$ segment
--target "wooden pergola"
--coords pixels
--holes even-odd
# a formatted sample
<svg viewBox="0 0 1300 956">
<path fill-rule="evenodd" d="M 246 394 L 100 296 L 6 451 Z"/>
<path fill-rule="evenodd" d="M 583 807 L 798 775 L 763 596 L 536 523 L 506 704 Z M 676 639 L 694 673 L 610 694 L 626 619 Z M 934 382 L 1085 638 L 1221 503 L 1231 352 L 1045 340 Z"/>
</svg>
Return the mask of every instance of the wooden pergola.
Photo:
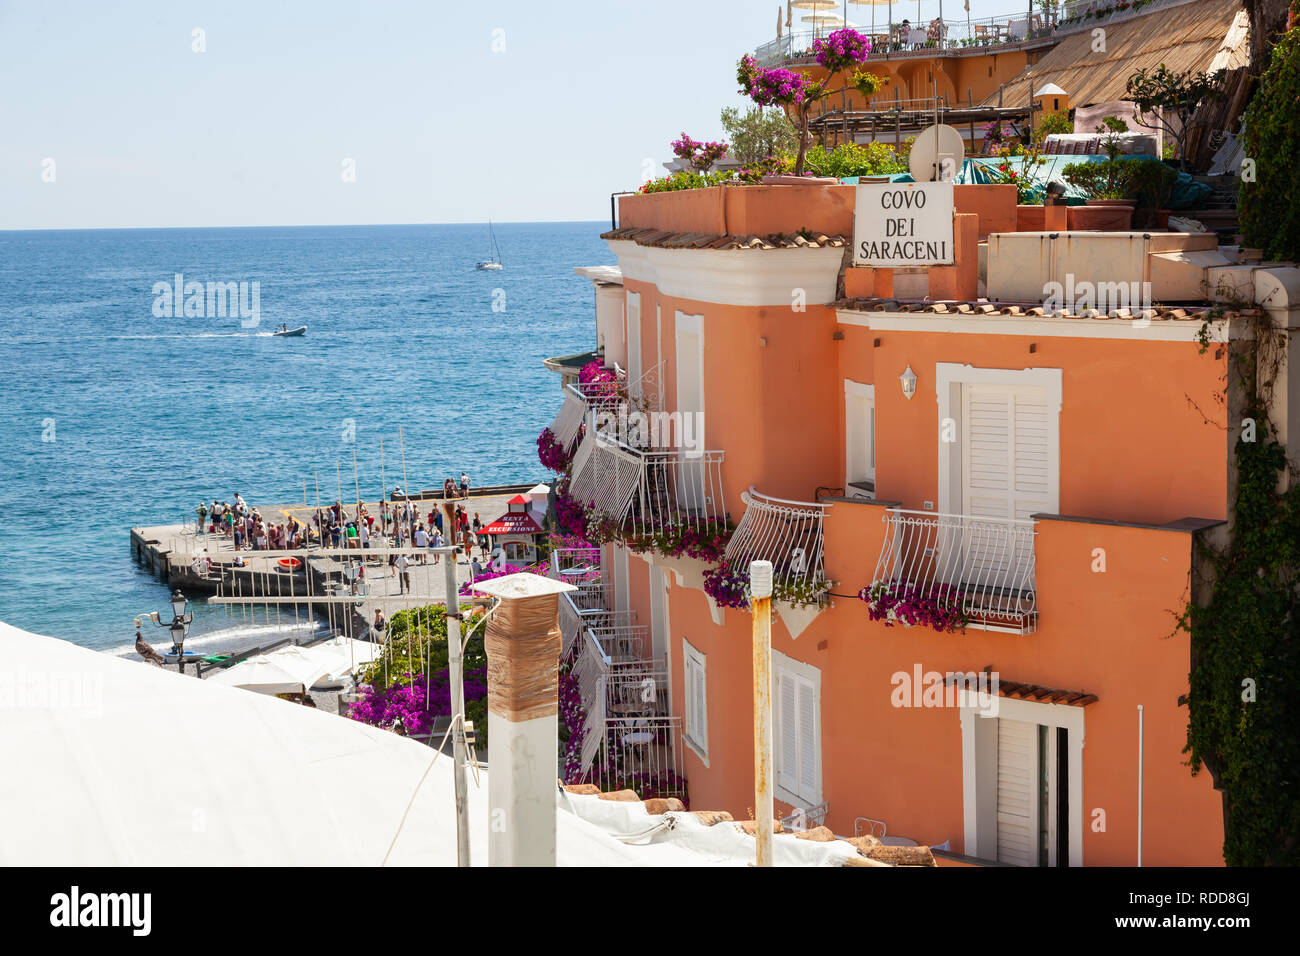
<svg viewBox="0 0 1300 956">
<path fill-rule="evenodd" d="M 970 143 L 974 145 L 976 125 L 999 121 L 1012 123 L 1022 128 L 1030 119 L 1035 108 L 1031 103 L 1015 106 L 976 106 L 971 102 L 953 107 L 945 97 L 941 100 L 934 98 L 923 100 L 899 100 L 887 107 L 868 110 L 830 109 L 809 120 L 809 130 L 828 146 L 837 145 L 842 142 L 858 142 L 858 134 L 866 133 L 870 141 L 892 133 L 897 146 L 903 139 L 937 123 L 968 129 Z"/>
</svg>

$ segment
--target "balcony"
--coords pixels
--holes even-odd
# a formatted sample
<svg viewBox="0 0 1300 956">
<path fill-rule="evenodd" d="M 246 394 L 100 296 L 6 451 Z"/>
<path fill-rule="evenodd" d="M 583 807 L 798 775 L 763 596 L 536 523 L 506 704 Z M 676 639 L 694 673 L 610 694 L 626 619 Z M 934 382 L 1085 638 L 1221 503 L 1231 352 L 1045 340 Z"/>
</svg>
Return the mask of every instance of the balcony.
<svg viewBox="0 0 1300 956">
<path fill-rule="evenodd" d="M 668 712 L 668 673 L 666 667 L 647 659 L 649 652 L 648 628 L 636 625 L 612 624 L 585 627 L 578 640 L 573 668 L 585 714 L 581 730 L 579 777 L 609 791 L 630 787 L 643 793 L 686 798 L 682 773 L 681 720 Z"/>
<path fill-rule="evenodd" d="M 604 791 L 631 787 L 646 795 L 685 797 L 680 718 L 671 716 L 668 705 L 669 675 L 665 664 L 650 659 L 652 651 L 649 628 L 635 623 L 634 613 L 613 611 L 612 590 L 604 581 L 599 548 L 556 549 L 551 556 L 551 575 L 578 585 L 578 590 L 560 595 L 559 618 L 563 646 L 561 660 L 576 679 L 583 717 L 578 734 L 578 766 L 569 770 L 570 782 L 594 782 Z"/>
<path fill-rule="evenodd" d="M 618 381 L 599 383 L 571 383 L 563 387 L 564 400 L 560 410 L 550 428 L 553 435 L 566 452 L 571 449 L 585 422 L 595 420 L 594 416 L 602 412 L 611 412 L 611 420 L 616 418 L 619 407 L 627 401 L 627 385 L 625 375 L 620 371 Z"/>
<path fill-rule="evenodd" d="M 783 595 L 809 595 L 822 589 L 825 583 L 824 564 L 824 515 L 831 505 L 782 499 L 762 494 L 752 487 L 741 496 L 747 508 L 727 547 L 725 557 L 730 567 L 743 571 L 754 560 L 765 560 L 772 563 L 774 571 L 774 596 L 780 601 Z"/>
<path fill-rule="evenodd" d="M 675 450 L 645 450 L 627 445 L 609 436 L 589 432 L 580 445 L 574 459 L 569 496 L 586 506 L 589 514 L 610 529 L 617 529 L 627 539 L 686 533 L 709 534 L 722 530 L 726 520 L 721 473 L 723 451 L 688 452 Z"/>
<path fill-rule="evenodd" d="M 891 509 L 883 518 L 887 529 L 870 587 L 870 602 L 873 618 L 906 625 L 927 624 L 941 630 L 961 627 L 1024 635 L 1034 632 L 1038 623 L 1034 581 L 1037 522 Z"/>
<path fill-rule="evenodd" d="M 1074 0 L 1049 11 L 1038 10 L 1028 19 L 1024 6 L 1009 14 L 988 17 L 920 20 L 904 35 L 899 22 L 894 22 L 892 35 L 882 9 L 874 23 L 860 23 L 854 28 L 872 39 L 873 49 L 869 60 L 944 55 L 968 55 L 1053 43 L 1068 34 L 1143 15 L 1161 7 L 1181 5 L 1195 0 L 1147 0 L 1136 10 L 1131 3 L 1122 9 L 1118 0 Z M 823 38 L 831 31 L 822 30 L 797 30 L 758 46 L 754 54 L 760 66 L 815 64 L 812 48 L 816 38 Z"/>
</svg>

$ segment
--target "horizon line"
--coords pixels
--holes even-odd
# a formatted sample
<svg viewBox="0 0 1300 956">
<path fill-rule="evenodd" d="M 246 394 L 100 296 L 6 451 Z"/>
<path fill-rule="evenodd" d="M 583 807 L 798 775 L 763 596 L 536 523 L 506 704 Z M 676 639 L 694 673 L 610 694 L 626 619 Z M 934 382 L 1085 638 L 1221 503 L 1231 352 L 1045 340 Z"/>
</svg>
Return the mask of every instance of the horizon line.
<svg viewBox="0 0 1300 956">
<path fill-rule="evenodd" d="M 462 225 L 488 226 L 488 220 L 478 221 L 467 221 L 445 222 L 349 223 L 312 223 L 261 225 L 198 225 L 176 226 L 96 226 L 32 227 L 0 227 L 0 233 L 86 231 L 148 231 L 214 229 L 278 229 L 437 226 Z M 528 225 L 604 223 L 604 219 L 589 220 L 585 219 L 537 219 L 533 220 L 501 221 L 491 220 L 492 225 Z"/>
</svg>

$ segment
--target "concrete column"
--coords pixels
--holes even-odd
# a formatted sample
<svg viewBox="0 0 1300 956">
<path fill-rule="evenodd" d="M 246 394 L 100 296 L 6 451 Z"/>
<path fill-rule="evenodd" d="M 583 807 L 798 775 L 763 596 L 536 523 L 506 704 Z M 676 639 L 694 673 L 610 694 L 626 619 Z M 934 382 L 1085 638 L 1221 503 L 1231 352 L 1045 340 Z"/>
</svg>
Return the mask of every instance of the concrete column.
<svg viewBox="0 0 1300 956">
<path fill-rule="evenodd" d="M 473 589 L 500 599 L 486 625 L 485 646 L 488 660 L 489 798 L 489 866 L 555 866 L 556 862 L 556 801 L 558 766 L 558 664 L 561 642 L 557 618 L 558 595 L 575 587 L 534 574 L 520 573 L 476 584 Z"/>
<path fill-rule="evenodd" d="M 845 298 L 889 298 L 893 296 L 893 269 L 875 268 L 863 266 L 851 266 L 845 269 Z"/>
<path fill-rule="evenodd" d="M 972 301 L 978 297 L 979 215 L 971 213 L 956 213 L 954 217 L 954 264 L 950 266 L 930 266 L 929 271 L 929 295 L 932 300 Z"/>
<path fill-rule="evenodd" d="M 608 366 L 617 363 L 620 367 L 627 368 L 627 346 L 625 337 L 624 312 L 625 295 L 622 284 L 606 283 L 595 283 L 597 346 L 604 349 L 605 362 Z"/>
</svg>

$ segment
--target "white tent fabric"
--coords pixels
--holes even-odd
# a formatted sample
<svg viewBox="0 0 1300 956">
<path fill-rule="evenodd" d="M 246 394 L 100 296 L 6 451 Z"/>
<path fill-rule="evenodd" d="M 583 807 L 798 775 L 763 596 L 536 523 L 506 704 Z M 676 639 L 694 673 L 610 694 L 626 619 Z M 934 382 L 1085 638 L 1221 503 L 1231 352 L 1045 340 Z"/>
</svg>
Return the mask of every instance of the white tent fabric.
<svg viewBox="0 0 1300 956">
<path fill-rule="evenodd" d="M 204 679 L 206 683 L 244 688 L 267 694 L 290 693 L 311 687 L 329 672 L 329 665 L 316 657 L 303 653 L 301 648 L 289 647 L 251 658 L 214 673 Z"/>
<path fill-rule="evenodd" d="M 0 623 L 0 768 L 0 819 L 23 823 L 0 828 L 0 865 L 90 866 L 393 865 L 455 865 L 456 857 L 452 763 L 419 743 L 333 714 L 92 651 Z M 696 865 L 716 861 L 672 843 L 631 847 L 597 825 L 571 813 L 557 813 L 558 856 L 561 866 Z M 485 773 L 469 785 L 472 858 L 476 864 L 486 864 L 489 821 Z"/>
<path fill-rule="evenodd" d="M 747 865 L 754 860 L 755 840 L 734 823 L 720 823 L 709 826 L 690 813 L 678 812 L 651 816 L 641 802 L 607 801 L 597 796 L 565 793 L 561 803 L 569 811 L 609 832 L 639 836 L 639 841 L 649 850 L 682 850 L 692 854 L 698 865 Z M 842 840 L 821 842 L 799 839 L 792 833 L 782 833 L 773 837 L 773 864 L 779 866 L 843 866 L 846 860 L 859 856 L 856 846 Z"/>
<path fill-rule="evenodd" d="M 382 653 L 382 645 L 366 641 L 354 640 L 343 636 L 339 636 L 327 641 L 298 649 L 325 667 L 325 674 L 332 676 L 348 675 L 378 659 Z M 273 657 L 278 651 L 269 655 Z"/>
</svg>

